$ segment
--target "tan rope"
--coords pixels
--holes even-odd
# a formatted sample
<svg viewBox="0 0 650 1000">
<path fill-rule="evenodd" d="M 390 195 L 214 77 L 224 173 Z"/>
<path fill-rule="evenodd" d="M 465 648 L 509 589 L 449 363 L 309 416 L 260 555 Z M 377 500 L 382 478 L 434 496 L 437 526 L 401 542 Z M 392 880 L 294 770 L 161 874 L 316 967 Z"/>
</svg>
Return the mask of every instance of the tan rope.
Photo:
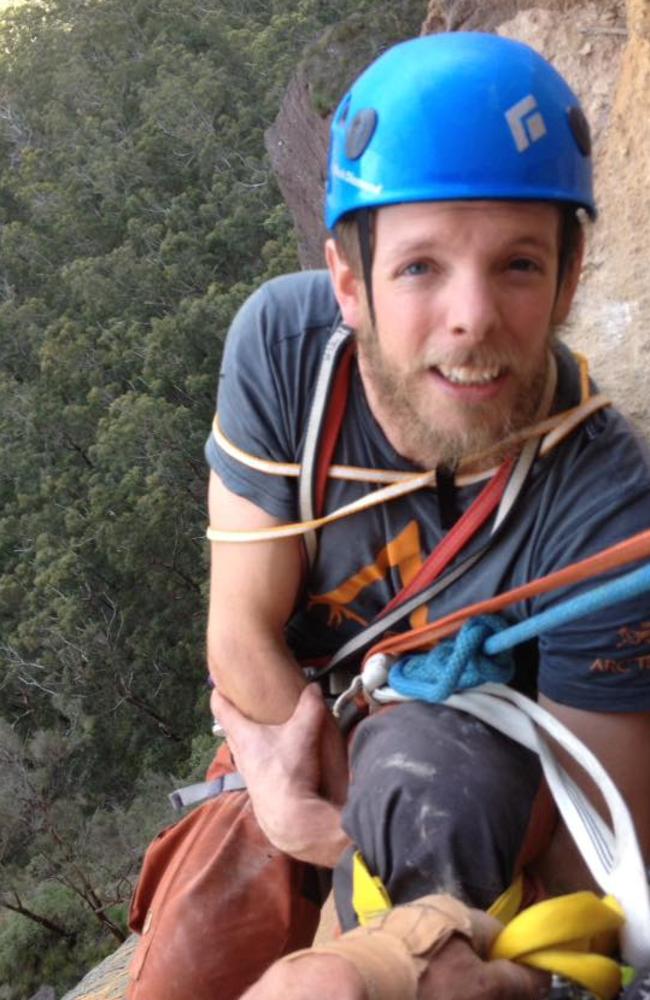
<svg viewBox="0 0 650 1000">
<path fill-rule="evenodd" d="M 377 505 L 409 494 L 425 487 L 435 486 L 435 469 L 419 473 L 399 474 L 383 470 L 383 475 L 393 477 L 388 485 L 347 504 L 325 516 L 305 522 L 298 522 L 250 531 L 229 531 L 208 527 L 206 534 L 209 541 L 242 543 L 296 537 Z M 572 432 L 581 423 L 598 410 L 611 405 L 611 401 L 603 395 L 594 395 L 575 408 L 549 418 L 508 438 L 501 444 L 500 448 L 519 443 L 535 435 L 545 434 L 540 449 L 540 455 L 545 456 Z M 285 472 L 274 471 L 277 464 L 246 455 L 229 442 L 229 454 L 250 466 L 272 474 L 295 475 L 285 470 L 294 467 L 283 463 L 277 463 Z M 491 477 L 497 469 L 492 468 L 477 474 L 462 474 L 457 477 L 458 486 L 465 486 Z M 331 466 L 330 475 L 334 476 L 334 470 L 354 471 L 358 475 L 346 477 L 361 480 L 360 473 L 377 471 L 338 466 Z M 272 467 L 263 469 L 260 463 Z M 345 478 L 339 474 L 334 478 Z M 252 458 L 253 462 L 244 460 Z"/>
</svg>

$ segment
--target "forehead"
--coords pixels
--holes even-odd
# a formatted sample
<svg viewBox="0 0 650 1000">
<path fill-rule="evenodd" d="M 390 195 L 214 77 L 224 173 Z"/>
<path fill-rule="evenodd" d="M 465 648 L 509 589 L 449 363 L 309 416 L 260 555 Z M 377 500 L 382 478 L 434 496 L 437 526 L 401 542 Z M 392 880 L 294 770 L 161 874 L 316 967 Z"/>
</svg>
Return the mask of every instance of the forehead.
<svg viewBox="0 0 650 1000">
<path fill-rule="evenodd" d="M 557 246 L 561 215 L 558 205 L 542 202 L 469 200 L 465 201 L 404 203 L 383 207 L 377 211 L 376 228 L 376 251 L 440 244 L 448 248 L 495 247 L 516 242 L 535 242 L 554 250 Z"/>
</svg>

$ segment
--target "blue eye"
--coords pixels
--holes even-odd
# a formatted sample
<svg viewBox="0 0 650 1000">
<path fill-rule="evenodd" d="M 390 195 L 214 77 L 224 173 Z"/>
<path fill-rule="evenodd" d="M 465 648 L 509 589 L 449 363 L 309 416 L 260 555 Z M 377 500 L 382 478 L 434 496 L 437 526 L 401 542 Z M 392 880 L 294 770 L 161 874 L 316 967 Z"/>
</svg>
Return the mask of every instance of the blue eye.
<svg viewBox="0 0 650 1000">
<path fill-rule="evenodd" d="M 430 271 L 430 266 L 427 262 L 421 261 L 416 261 L 409 264 L 403 269 L 402 273 L 411 276 L 417 276 L 425 274 Z"/>
</svg>

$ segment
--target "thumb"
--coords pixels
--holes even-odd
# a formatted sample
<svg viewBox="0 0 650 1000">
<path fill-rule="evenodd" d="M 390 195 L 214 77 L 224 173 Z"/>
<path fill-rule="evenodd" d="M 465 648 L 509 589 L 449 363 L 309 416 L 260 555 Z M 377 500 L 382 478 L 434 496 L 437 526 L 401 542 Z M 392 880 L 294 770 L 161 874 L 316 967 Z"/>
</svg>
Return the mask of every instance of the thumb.
<svg viewBox="0 0 650 1000">
<path fill-rule="evenodd" d="M 327 711 L 320 688 L 317 684 L 308 684 L 303 690 L 288 723 L 297 737 L 307 737 L 309 742 L 316 742 Z"/>
<path fill-rule="evenodd" d="M 469 909 L 469 915 L 471 922 L 472 945 L 477 954 L 484 959 L 488 957 L 492 943 L 503 929 L 503 924 L 497 919 L 484 911 L 477 909 Z"/>
</svg>

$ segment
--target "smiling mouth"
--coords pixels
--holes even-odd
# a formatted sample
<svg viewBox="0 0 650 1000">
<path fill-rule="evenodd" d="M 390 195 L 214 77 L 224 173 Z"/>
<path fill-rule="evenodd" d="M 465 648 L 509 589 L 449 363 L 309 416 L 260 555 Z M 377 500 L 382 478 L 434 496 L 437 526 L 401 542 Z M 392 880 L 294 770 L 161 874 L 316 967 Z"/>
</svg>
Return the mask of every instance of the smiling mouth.
<svg viewBox="0 0 650 1000">
<path fill-rule="evenodd" d="M 448 381 L 454 384 L 468 386 L 480 386 L 487 385 L 499 379 L 506 373 L 506 369 L 500 366 L 486 367 L 464 366 L 452 366 L 440 365 L 432 369 Z"/>
</svg>

